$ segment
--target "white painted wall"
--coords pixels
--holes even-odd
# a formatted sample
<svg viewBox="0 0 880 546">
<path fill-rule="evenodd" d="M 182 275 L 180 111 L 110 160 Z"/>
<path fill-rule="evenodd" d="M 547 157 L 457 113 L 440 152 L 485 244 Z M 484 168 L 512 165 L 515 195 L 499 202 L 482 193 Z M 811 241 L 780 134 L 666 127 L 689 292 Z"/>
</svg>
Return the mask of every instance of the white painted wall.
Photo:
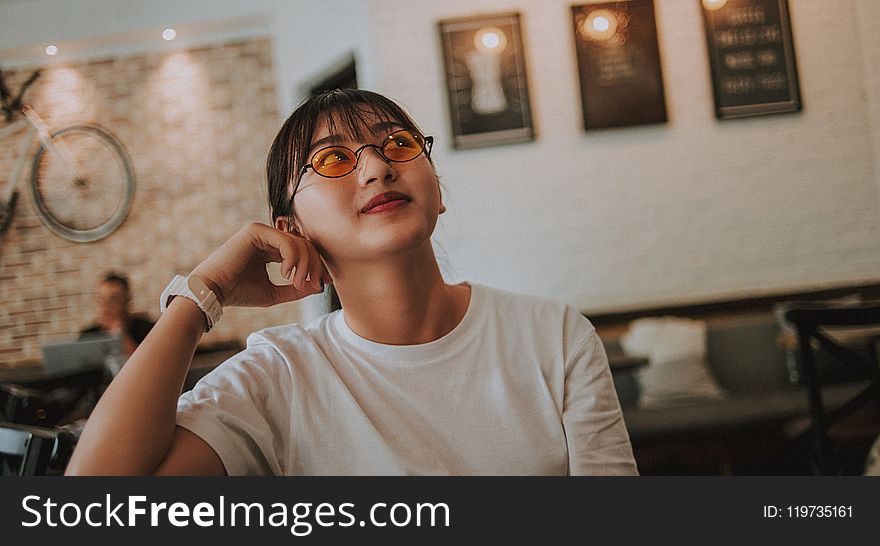
<svg viewBox="0 0 880 546">
<path fill-rule="evenodd" d="M 217 34 L 253 33 L 261 24 L 274 41 L 280 109 L 289 112 L 303 83 L 355 50 L 361 83 L 397 98 L 438 140 L 435 157 L 447 194 L 448 213 L 442 218 L 437 235 L 450 276 L 560 299 L 591 312 L 880 280 L 880 172 L 874 158 L 880 158 L 880 17 L 876 0 L 790 0 L 805 112 L 720 123 L 714 118 L 703 28 L 697 0 L 655 0 L 670 121 L 667 125 L 583 132 L 568 0 L 472 0 L 420 1 L 363 0 L 138 1 L 128 0 L 7 0 L 0 2 L 0 63 L 21 62 L 25 50 L 40 50 L 47 40 L 89 41 L 97 48 L 108 35 L 139 35 L 169 25 L 190 26 L 208 39 Z M 437 25 L 439 19 L 499 11 L 520 11 L 523 16 L 532 105 L 539 138 L 531 143 L 462 151 L 452 151 Z"/>
<path fill-rule="evenodd" d="M 880 24 L 880 3 L 876 0 L 856 0 L 856 19 L 862 44 L 863 60 L 865 72 L 865 83 L 864 87 L 869 113 L 869 122 L 871 130 L 875 164 L 875 178 L 878 192 L 880 192 L 880 33 L 877 28 Z"/>
<path fill-rule="evenodd" d="M 844 0 L 790 0 L 805 112 L 718 123 L 714 117 L 703 25 L 698 1 L 655 0 L 670 122 L 666 125 L 585 133 L 582 129 L 569 1 L 487 0 L 479 3 L 479 12 L 520 11 L 523 16 L 533 106 L 539 137 L 534 143 L 470 151 L 452 151 L 435 23 L 438 19 L 470 15 L 478 8 L 468 0 L 405 3 L 377 0 L 371 3 L 373 25 L 396 40 L 378 40 L 380 89 L 401 98 L 438 137 L 437 163 L 448 191 L 449 210 L 440 228 L 451 265 L 460 277 L 565 300 L 588 312 L 750 295 L 879 279 L 880 230 L 874 136 L 878 134 L 877 36 L 880 31 L 876 2 Z M 416 44 L 401 51 L 400 42 Z"/>
</svg>

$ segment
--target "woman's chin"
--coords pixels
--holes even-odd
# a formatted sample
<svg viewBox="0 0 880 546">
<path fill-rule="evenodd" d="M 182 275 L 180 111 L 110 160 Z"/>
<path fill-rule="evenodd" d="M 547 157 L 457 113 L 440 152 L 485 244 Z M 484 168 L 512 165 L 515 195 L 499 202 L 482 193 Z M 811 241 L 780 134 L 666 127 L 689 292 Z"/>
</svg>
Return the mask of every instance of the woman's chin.
<svg viewBox="0 0 880 546">
<path fill-rule="evenodd" d="M 430 233 L 426 234 L 420 230 L 414 230 L 408 233 L 398 230 L 385 236 L 379 233 L 373 233 L 365 240 L 360 240 L 356 250 L 357 258 L 361 261 L 379 260 L 404 254 L 416 253 L 425 248 L 430 248 Z M 352 247 L 350 243 L 347 254 L 351 254 Z"/>
</svg>

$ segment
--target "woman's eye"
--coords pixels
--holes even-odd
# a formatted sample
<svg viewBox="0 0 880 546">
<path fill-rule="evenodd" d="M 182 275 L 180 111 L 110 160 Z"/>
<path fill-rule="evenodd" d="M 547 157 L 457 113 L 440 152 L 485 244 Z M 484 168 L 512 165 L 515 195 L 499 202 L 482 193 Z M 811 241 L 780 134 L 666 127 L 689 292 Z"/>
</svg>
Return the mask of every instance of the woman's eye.
<svg viewBox="0 0 880 546">
<path fill-rule="evenodd" d="M 324 154 L 318 158 L 318 164 L 321 166 L 327 166 L 331 165 L 335 163 L 347 161 L 349 158 L 347 153 L 341 151 L 335 150 L 334 151 L 330 151 Z"/>
<path fill-rule="evenodd" d="M 398 147 L 405 147 L 407 148 L 416 147 L 414 139 L 409 135 L 394 135 L 394 144 Z"/>
</svg>

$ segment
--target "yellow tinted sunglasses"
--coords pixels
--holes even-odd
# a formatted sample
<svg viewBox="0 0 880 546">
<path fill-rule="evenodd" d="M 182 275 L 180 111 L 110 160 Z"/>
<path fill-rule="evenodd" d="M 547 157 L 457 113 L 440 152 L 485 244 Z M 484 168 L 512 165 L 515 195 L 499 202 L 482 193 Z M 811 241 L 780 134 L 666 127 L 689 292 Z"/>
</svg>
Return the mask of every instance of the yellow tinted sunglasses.
<svg viewBox="0 0 880 546">
<path fill-rule="evenodd" d="M 433 136 L 424 136 L 417 132 L 403 129 L 392 133 L 386 137 L 380 145 L 366 144 L 355 150 L 339 145 L 322 148 L 313 154 L 309 163 L 301 168 L 300 177 L 310 168 L 321 176 L 328 178 L 339 178 L 347 175 L 354 171 L 357 166 L 360 156 L 365 148 L 374 148 L 385 161 L 402 163 L 414 160 L 424 152 L 429 159 L 433 141 Z"/>
</svg>

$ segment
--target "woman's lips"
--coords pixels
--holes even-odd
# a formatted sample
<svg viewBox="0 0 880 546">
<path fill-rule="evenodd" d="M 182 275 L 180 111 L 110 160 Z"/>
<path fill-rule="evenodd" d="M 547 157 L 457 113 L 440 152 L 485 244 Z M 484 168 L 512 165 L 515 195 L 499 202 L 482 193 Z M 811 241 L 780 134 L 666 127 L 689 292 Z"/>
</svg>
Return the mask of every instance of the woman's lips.
<svg viewBox="0 0 880 546">
<path fill-rule="evenodd" d="M 365 211 L 364 214 L 373 214 L 391 211 L 396 210 L 408 204 L 409 201 L 402 199 L 396 199 L 379 204 Z"/>
<path fill-rule="evenodd" d="M 408 195 L 395 191 L 387 191 L 383 193 L 375 196 L 361 209 L 361 212 L 366 214 L 393 210 L 412 200 Z M 394 206 L 387 206 L 385 205 L 393 205 Z"/>
</svg>

